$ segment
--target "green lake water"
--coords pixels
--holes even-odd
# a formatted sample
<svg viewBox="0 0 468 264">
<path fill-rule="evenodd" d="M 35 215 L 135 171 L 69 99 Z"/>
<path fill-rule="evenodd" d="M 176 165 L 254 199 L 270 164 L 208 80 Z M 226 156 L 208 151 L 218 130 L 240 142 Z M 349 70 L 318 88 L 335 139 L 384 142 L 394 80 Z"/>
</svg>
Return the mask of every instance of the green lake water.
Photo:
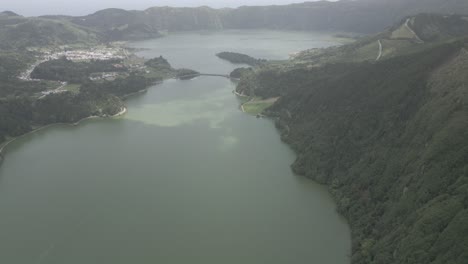
<svg viewBox="0 0 468 264">
<path fill-rule="evenodd" d="M 127 99 L 128 113 L 120 118 L 83 121 L 79 126 L 55 126 L 21 138 L 7 147 L 5 160 L 0 168 L 0 263 L 17 264 L 145 264 L 150 263 L 173 264 L 197 263 L 204 264 L 344 264 L 348 263 L 351 245 L 349 227 L 335 211 L 335 205 L 326 188 L 292 173 L 289 167 L 296 156 L 280 139 L 272 121 L 249 116 L 240 112 L 238 99 L 231 93 L 236 85 L 227 79 L 218 77 L 200 77 L 189 81 L 170 80 L 151 88 L 147 92 Z M 316 33 L 264 31 L 227 31 L 173 34 L 161 39 L 131 43 L 132 47 L 142 48 L 140 55 L 149 58 L 162 55 L 175 67 L 185 67 L 208 73 L 228 73 L 237 66 L 216 58 L 215 53 L 223 51 L 236 51 L 267 59 L 285 59 L 291 53 L 308 48 L 329 46 L 335 44 L 329 35 Z"/>
</svg>

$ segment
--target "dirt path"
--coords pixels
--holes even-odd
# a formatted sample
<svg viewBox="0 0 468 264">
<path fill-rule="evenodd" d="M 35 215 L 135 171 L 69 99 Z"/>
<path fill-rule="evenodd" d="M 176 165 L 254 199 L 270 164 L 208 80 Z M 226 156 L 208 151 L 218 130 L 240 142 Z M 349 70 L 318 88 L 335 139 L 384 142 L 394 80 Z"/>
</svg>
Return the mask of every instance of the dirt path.
<svg viewBox="0 0 468 264">
<path fill-rule="evenodd" d="M 410 18 L 408 18 L 405 23 L 406 28 L 411 32 L 419 43 L 423 43 L 425 42 L 421 39 L 419 37 L 416 33 L 409 25 Z"/>
<path fill-rule="evenodd" d="M 380 60 L 380 59 L 382 56 L 383 48 L 381 40 L 378 40 L 379 48 L 379 53 L 376 59 L 376 61 Z"/>
</svg>

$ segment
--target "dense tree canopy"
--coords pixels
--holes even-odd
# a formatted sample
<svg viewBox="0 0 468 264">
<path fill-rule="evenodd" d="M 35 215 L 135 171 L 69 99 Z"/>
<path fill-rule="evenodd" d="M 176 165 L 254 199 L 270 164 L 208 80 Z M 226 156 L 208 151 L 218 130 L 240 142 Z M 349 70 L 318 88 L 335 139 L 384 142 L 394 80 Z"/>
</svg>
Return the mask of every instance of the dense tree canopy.
<svg viewBox="0 0 468 264">
<path fill-rule="evenodd" d="M 47 61 L 40 64 L 35 68 L 31 74 L 31 77 L 35 79 L 40 79 L 60 81 L 64 81 L 72 83 L 80 83 L 87 80 L 92 73 L 105 72 L 124 72 L 128 70 L 121 64 L 121 60 L 95 60 L 79 62 L 73 62 L 65 57 L 59 58 L 61 59 Z"/>
</svg>

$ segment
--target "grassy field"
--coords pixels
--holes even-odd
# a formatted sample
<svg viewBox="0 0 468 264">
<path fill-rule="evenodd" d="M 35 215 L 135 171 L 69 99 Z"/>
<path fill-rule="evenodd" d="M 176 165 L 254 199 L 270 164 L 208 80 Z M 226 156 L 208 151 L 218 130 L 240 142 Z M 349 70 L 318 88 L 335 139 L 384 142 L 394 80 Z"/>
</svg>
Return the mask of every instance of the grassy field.
<svg viewBox="0 0 468 264">
<path fill-rule="evenodd" d="M 80 86 L 82 85 L 76 84 L 67 84 L 67 85 L 63 87 L 63 89 L 74 93 L 79 93 L 80 91 Z"/>
<path fill-rule="evenodd" d="M 403 24 L 396 30 L 392 32 L 391 38 L 394 39 L 414 39 L 415 37 L 413 32 L 411 32 L 405 24 Z"/>
<path fill-rule="evenodd" d="M 250 101 L 251 99 L 251 98 L 247 96 L 243 96 L 237 95 L 237 97 L 240 103 L 243 104 L 244 104 Z"/>
<path fill-rule="evenodd" d="M 273 105 L 279 98 L 272 98 L 264 100 L 259 100 L 255 99 L 246 103 L 245 102 L 242 106 L 244 112 L 252 115 L 256 115 L 260 114 L 266 109 Z"/>
</svg>

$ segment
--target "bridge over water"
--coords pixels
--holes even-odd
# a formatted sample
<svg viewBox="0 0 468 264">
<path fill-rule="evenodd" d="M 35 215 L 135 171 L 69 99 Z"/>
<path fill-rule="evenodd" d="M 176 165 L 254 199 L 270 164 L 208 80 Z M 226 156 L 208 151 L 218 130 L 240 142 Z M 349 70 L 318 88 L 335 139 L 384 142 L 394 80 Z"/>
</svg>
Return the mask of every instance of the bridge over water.
<svg viewBox="0 0 468 264">
<path fill-rule="evenodd" d="M 193 74 L 181 76 L 179 76 L 176 78 L 183 79 L 188 79 L 200 76 L 207 76 L 220 77 L 227 78 L 233 80 L 239 80 L 236 78 L 232 78 L 230 75 L 226 74 L 207 73 L 206 73 L 196 73 L 198 74 Z"/>
</svg>

